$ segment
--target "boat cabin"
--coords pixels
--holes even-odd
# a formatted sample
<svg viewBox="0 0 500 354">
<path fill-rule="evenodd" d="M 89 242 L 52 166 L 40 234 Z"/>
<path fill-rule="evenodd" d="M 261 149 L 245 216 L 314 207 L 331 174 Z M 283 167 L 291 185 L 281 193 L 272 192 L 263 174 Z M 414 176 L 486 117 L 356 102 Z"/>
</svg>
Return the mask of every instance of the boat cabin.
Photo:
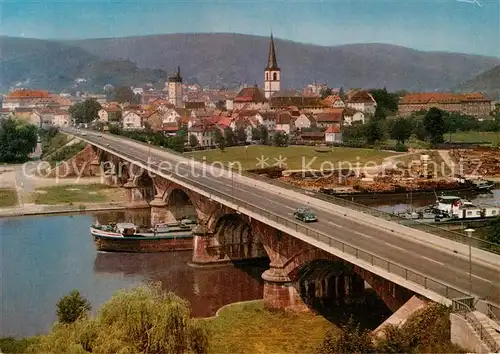
<svg viewBox="0 0 500 354">
<path fill-rule="evenodd" d="M 116 226 L 116 232 L 121 234 L 124 236 L 133 236 L 136 232 L 137 234 L 137 227 L 135 224 L 131 223 L 117 223 Z"/>
</svg>

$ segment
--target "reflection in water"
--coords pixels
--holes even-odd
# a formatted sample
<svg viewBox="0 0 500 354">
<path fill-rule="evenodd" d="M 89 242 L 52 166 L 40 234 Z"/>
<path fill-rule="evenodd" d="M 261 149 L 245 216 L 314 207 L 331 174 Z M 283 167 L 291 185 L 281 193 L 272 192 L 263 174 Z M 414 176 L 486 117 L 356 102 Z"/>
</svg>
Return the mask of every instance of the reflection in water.
<svg viewBox="0 0 500 354">
<path fill-rule="evenodd" d="M 89 231 L 93 218 L 102 223 L 126 221 L 147 225 L 150 217 L 148 210 L 89 214 L 29 217 L 0 219 L 0 336 L 29 336 L 48 332 L 56 319 L 55 307 L 58 300 L 76 288 L 92 303 L 93 313 L 118 290 L 160 280 L 165 290 L 172 291 L 192 304 L 193 316 L 211 316 L 223 305 L 238 301 L 258 299 L 263 297 L 263 282 L 260 276 L 267 267 L 266 263 L 246 266 L 232 265 L 212 269 L 194 268 L 187 265 L 192 256 L 191 252 L 174 252 L 143 254 L 111 253 L 97 253 Z"/>
<path fill-rule="evenodd" d="M 204 317 L 214 315 L 217 309 L 226 304 L 234 302 L 261 298 L 263 293 L 263 282 L 261 276 L 262 272 L 269 267 L 265 261 L 251 264 L 229 265 L 223 267 L 197 268 L 186 266 L 192 256 L 191 250 L 186 252 L 171 252 L 147 254 L 139 253 L 113 253 L 97 252 L 94 263 L 94 274 L 113 274 L 125 277 L 141 277 L 144 282 L 161 282 L 163 290 L 175 292 L 178 296 L 190 300 L 193 316 Z"/>
</svg>

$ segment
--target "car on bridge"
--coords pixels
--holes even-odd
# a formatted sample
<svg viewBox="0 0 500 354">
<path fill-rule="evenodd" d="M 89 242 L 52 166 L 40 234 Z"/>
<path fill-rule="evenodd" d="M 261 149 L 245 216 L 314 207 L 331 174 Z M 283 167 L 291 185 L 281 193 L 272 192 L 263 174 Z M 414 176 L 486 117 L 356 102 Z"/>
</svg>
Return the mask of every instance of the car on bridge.
<svg viewBox="0 0 500 354">
<path fill-rule="evenodd" d="M 317 221 L 317 217 L 316 216 L 310 209 L 304 208 L 300 207 L 302 208 L 297 208 L 293 215 L 297 219 L 304 222 L 312 222 Z"/>
</svg>

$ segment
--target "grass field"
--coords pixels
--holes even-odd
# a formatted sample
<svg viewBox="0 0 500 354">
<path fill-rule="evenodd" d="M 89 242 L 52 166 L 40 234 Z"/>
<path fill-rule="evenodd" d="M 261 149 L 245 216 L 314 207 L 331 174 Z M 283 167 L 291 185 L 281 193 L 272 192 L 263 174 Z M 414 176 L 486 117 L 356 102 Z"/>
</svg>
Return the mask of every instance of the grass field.
<svg viewBox="0 0 500 354">
<path fill-rule="evenodd" d="M 364 164 L 369 161 L 376 164 L 380 164 L 385 157 L 393 156 L 395 153 L 385 151 L 370 149 L 361 149 L 337 147 L 331 148 L 324 152 L 319 152 L 315 151 L 316 147 L 308 146 L 293 146 L 283 147 L 261 146 L 249 146 L 248 148 L 242 147 L 235 147 L 227 148 L 223 151 L 218 149 L 186 153 L 187 156 L 191 156 L 199 160 L 205 159 L 209 164 L 216 161 L 226 164 L 230 162 L 239 162 L 245 170 L 280 165 L 279 161 L 281 155 L 281 166 L 287 169 L 297 170 L 307 166 L 313 169 L 330 169 L 338 167 L 340 162 L 347 162 Z M 266 165 L 259 164 L 259 160 L 262 156 L 265 159 Z"/>
<path fill-rule="evenodd" d="M 18 202 L 17 194 L 15 190 L 10 188 L 0 188 L 0 207 L 4 208 L 16 206 Z"/>
<path fill-rule="evenodd" d="M 120 190 L 99 184 L 91 184 L 89 185 L 60 185 L 49 187 L 37 188 L 32 197 L 35 204 L 46 204 L 50 205 L 80 203 L 93 203 L 117 201 L 122 201 L 124 197 L 120 195 Z"/>
<path fill-rule="evenodd" d="M 451 134 L 451 142 L 463 142 L 467 143 L 480 142 L 488 142 L 494 144 L 500 144 L 500 132 L 477 132 L 472 131 L 468 132 L 460 132 Z M 450 135 L 446 134 L 444 139 L 449 140 L 450 139 Z"/>
<path fill-rule="evenodd" d="M 268 353 L 278 354 L 301 353 L 314 353 L 321 343 L 327 330 L 339 330 L 324 318 L 313 314 L 309 312 L 297 314 L 288 313 L 281 311 L 271 311 L 264 309 L 263 301 L 232 305 L 222 310 L 218 317 L 206 320 L 210 333 L 210 353 L 222 354 L 227 353 L 249 354 Z"/>
</svg>

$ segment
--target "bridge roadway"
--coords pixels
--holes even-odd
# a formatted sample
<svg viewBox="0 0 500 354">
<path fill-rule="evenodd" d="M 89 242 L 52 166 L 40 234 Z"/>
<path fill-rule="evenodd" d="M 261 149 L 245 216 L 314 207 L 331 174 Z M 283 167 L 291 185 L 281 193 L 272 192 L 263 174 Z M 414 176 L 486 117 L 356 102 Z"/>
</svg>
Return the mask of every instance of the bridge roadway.
<svg viewBox="0 0 500 354">
<path fill-rule="evenodd" d="M 469 291 L 469 260 L 464 256 L 453 253 L 452 240 L 448 251 L 430 244 L 422 243 L 403 235 L 393 233 L 386 229 L 378 228 L 358 220 L 349 219 L 325 208 L 313 208 L 319 220 L 306 226 L 311 229 L 325 234 L 383 258 L 446 284 L 465 293 Z M 292 219 L 295 208 L 305 203 L 307 198 L 313 198 L 304 195 L 300 201 L 286 196 L 286 190 L 272 185 L 272 191 L 245 183 L 242 179 L 232 180 L 229 174 L 221 177 L 208 173 L 200 177 L 192 177 L 193 168 L 196 173 L 201 174 L 201 170 L 197 166 L 177 165 L 183 179 L 192 181 L 194 185 L 200 184 L 261 207 L 266 210 L 284 218 Z M 90 142 L 104 147 L 111 152 L 122 153 L 132 157 L 137 161 L 147 164 L 149 156 L 155 162 L 166 161 L 174 165 L 183 158 L 169 152 L 155 148 L 149 149 L 143 145 L 132 141 L 105 134 L 100 137 L 93 133 L 89 133 L 84 138 Z M 479 298 L 486 299 L 500 306 L 500 266 L 478 261 L 472 257 L 472 294 Z M 163 169 L 162 172 L 174 172 Z"/>
</svg>

